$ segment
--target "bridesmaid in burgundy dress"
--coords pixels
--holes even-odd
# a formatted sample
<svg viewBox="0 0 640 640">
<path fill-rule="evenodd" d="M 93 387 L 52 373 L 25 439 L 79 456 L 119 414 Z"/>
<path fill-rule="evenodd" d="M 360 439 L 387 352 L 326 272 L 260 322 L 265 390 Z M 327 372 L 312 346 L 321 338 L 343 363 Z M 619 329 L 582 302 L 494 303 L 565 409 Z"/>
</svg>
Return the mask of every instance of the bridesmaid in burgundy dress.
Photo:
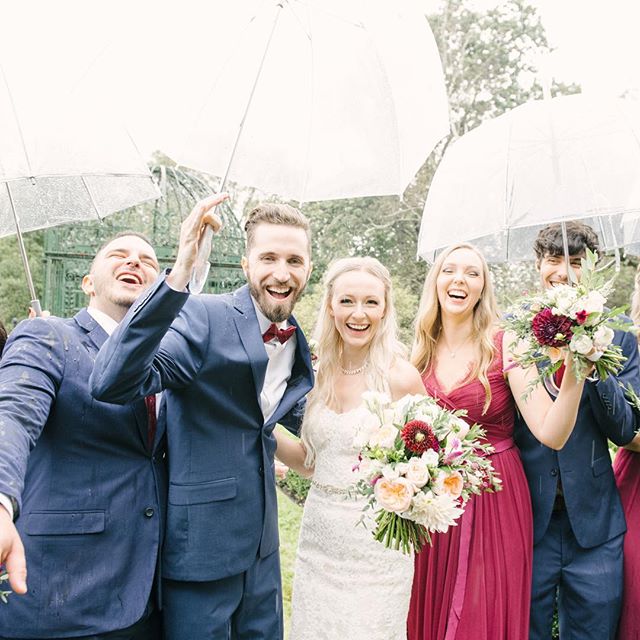
<svg viewBox="0 0 640 640">
<path fill-rule="evenodd" d="M 614 472 L 625 515 L 627 526 L 624 543 L 624 580 L 622 610 L 617 635 L 618 640 L 627 640 L 640 637 L 640 615 L 637 610 L 640 602 L 640 546 L 638 542 L 640 538 L 640 434 L 625 447 L 619 449 L 614 462 Z M 640 266 L 635 278 L 635 286 L 632 300 L 631 317 L 637 326 L 640 322 Z"/>
<path fill-rule="evenodd" d="M 503 483 L 503 491 L 472 497 L 457 525 L 446 533 L 433 535 L 433 543 L 416 556 L 414 580 L 408 619 L 408 640 L 524 640 L 528 638 L 532 559 L 532 517 L 529 490 L 519 455 L 512 438 L 515 405 L 540 441 L 559 450 L 568 438 L 574 425 L 584 382 L 577 383 L 573 375 L 564 375 L 557 400 L 553 402 L 540 384 L 525 400 L 521 399 L 535 373 L 511 364 L 509 347 L 514 339 L 498 330 L 499 316 L 486 262 L 476 247 L 458 243 L 439 255 L 426 279 L 417 320 L 412 362 L 421 371 L 426 390 L 446 408 L 468 410 L 468 422 L 481 424 L 494 448 L 492 462 Z"/>
</svg>

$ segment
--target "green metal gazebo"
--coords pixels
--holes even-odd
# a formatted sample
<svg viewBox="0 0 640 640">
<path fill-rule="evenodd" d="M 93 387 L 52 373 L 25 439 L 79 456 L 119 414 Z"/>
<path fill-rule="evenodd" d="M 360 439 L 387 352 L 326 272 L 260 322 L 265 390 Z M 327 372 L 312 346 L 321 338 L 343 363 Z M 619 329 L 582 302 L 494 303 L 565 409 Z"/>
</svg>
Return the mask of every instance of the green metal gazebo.
<svg viewBox="0 0 640 640">
<path fill-rule="evenodd" d="M 110 237 L 122 231 L 131 230 L 145 234 L 154 246 L 162 269 L 173 264 L 178 243 L 181 222 L 187 216 L 195 202 L 214 191 L 205 178 L 194 172 L 163 165 L 156 165 L 150 168 L 162 193 L 162 198 L 108 217 L 101 222 L 83 222 L 47 229 L 44 238 L 44 259 L 45 263 L 43 307 L 56 316 L 69 317 L 86 305 L 86 298 L 81 288 L 82 277 L 88 272 L 91 261 L 100 246 Z M 240 263 L 244 250 L 244 235 L 236 217 L 226 202 L 216 212 L 223 217 L 224 226 L 220 233 L 215 237 L 210 270 L 205 291 L 215 293 L 230 291 L 245 283 Z"/>
</svg>

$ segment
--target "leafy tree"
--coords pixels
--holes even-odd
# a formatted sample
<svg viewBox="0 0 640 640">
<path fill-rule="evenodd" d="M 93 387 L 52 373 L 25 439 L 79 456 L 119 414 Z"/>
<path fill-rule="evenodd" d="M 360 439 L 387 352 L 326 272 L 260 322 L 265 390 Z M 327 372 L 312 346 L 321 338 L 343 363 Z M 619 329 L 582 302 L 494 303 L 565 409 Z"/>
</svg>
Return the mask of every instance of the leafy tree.
<svg viewBox="0 0 640 640">
<path fill-rule="evenodd" d="M 19 253 L 17 241 L 15 237 L 0 238 L 0 320 L 10 330 L 17 322 L 27 316 L 30 300 L 30 296 L 22 261 Z M 24 234 L 24 241 L 37 295 L 42 298 L 43 290 L 43 259 L 44 255 L 43 244 L 43 232 L 37 231 Z"/>
<path fill-rule="evenodd" d="M 429 20 L 441 54 L 450 104 L 451 135 L 443 141 L 427 160 L 401 199 L 395 197 L 350 199 L 309 204 L 303 208 L 312 221 L 315 235 L 314 249 L 315 279 L 319 278 L 328 262 L 335 257 L 349 255 L 372 255 L 380 259 L 404 286 L 418 295 L 428 266 L 415 258 L 420 221 L 428 187 L 439 162 L 449 143 L 486 119 L 495 117 L 528 100 L 542 97 L 542 89 L 536 78 L 536 60 L 549 49 L 544 29 L 536 9 L 522 0 L 509 0 L 488 11 L 473 10 L 465 0 L 446 0 Z M 579 87 L 555 84 L 555 93 L 574 93 Z M 513 280 L 501 272 L 501 282 Z"/>
</svg>

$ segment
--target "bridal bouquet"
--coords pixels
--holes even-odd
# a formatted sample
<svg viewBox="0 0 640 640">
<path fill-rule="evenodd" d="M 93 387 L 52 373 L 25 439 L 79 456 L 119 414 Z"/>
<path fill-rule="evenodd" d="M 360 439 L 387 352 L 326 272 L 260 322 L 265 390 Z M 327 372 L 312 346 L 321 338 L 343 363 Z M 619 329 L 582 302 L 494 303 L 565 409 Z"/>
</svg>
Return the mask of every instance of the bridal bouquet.
<svg viewBox="0 0 640 640">
<path fill-rule="evenodd" d="M 469 426 L 462 418 L 464 411 L 451 412 L 440 407 L 432 397 L 418 395 L 406 396 L 393 404 L 385 394 L 366 392 L 362 397 L 370 414 L 356 434 L 355 445 L 360 451 L 358 464 L 353 468 L 358 478 L 351 491 L 366 498 L 365 510 L 374 509 L 376 521 L 373 537 L 388 548 L 400 549 L 405 553 L 418 552 L 425 543 L 431 543 L 431 532 L 446 532 L 463 513 L 465 504 L 472 494 L 500 489 L 500 483 L 487 456 L 493 449 L 482 437 L 485 432 L 477 425 Z"/>
<path fill-rule="evenodd" d="M 593 366 L 599 379 L 606 379 L 608 375 L 618 373 L 625 360 L 619 345 L 613 345 L 614 329 L 631 330 L 630 325 L 620 320 L 623 308 L 605 309 L 607 298 L 612 291 L 615 278 L 596 271 L 597 254 L 587 250 L 586 258 L 582 258 L 582 271 L 580 281 L 577 285 L 559 284 L 539 294 L 522 299 L 509 311 L 504 327 L 516 334 L 512 346 L 514 360 L 523 367 L 538 365 L 538 375 L 532 386 L 556 372 L 562 365 L 566 348 L 571 355 L 576 378 L 580 380 L 586 377 Z"/>
<path fill-rule="evenodd" d="M 7 604 L 8 600 L 8 596 L 12 593 L 8 590 L 3 590 L 0 588 L 0 602 Z M 1 588 L 3 582 L 8 582 L 9 576 L 1 565 L 0 568 L 0 586 Z"/>
</svg>

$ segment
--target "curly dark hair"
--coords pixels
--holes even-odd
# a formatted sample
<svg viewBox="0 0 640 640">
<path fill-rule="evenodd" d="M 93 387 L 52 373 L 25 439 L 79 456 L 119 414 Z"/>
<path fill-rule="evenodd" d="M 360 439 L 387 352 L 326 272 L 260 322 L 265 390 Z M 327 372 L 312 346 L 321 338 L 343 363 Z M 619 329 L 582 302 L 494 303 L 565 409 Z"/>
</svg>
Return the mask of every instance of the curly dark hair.
<svg viewBox="0 0 640 640">
<path fill-rule="evenodd" d="M 599 250 L 599 240 L 594 230 L 589 226 L 583 223 L 575 221 L 565 222 L 567 233 L 568 247 L 570 256 L 575 256 L 583 254 L 587 248 L 594 252 Z M 564 256 L 561 223 L 553 223 L 540 230 L 534 243 L 534 249 L 537 259 L 540 259 L 551 256 Z"/>
</svg>

